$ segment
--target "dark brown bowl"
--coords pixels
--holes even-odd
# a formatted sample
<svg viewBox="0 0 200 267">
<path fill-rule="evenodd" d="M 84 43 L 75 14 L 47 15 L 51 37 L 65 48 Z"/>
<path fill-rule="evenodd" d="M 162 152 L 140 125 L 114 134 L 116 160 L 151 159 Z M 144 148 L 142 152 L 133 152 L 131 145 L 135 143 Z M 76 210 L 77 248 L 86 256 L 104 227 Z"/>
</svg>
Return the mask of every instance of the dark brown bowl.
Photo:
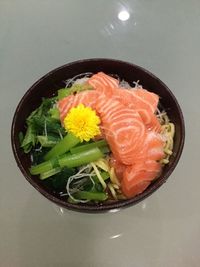
<svg viewBox="0 0 200 267">
<path fill-rule="evenodd" d="M 25 177 L 30 183 L 34 187 L 47 198 L 60 206 L 73 210 L 85 212 L 98 212 L 107 211 L 113 209 L 117 209 L 135 204 L 148 197 L 160 187 L 168 178 L 176 166 L 181 155 L 184 143 L 185 134 L 184 121 L 180 107 L 175 97 L 165 84 L 150 72 L 136 65 L 122 61 L 102 58 L 103 59 L 90 59 L 82 60 L 70 63 L 55 69 L 44 76 L 35 83 L 31 87 L 25 94 L 18 105 L 15 112 L 12 124 L 11 137 L 13 152 L 18 166 Z M 50 97 L 60 88 L 65 86 L 64 81 L 79 74 L 87 72 L 97 73 L 95 72 L 102 71 L 109 74 L 117 74 L 120 78 L 125 80 L 131 84 L 135 81 L 139 80 L 143 87 L 159 95 L 161 104 L 167 112 L 171 121 L 175 124 L 176 130 L 174 141 L 174 150 L 168 165 L 164 167 L 160 177 L 156 180 L 141 194 L 133 198 L 116 202 L 97 205 L 85 204 L 71 204 L 65 201 L 44 187 L 44 186 L 37 176 L 31 176 L 29 172 L 30 162 L 30 157 L 24 153 L 20 147 L 18 137 L 18 133 L 24 130 L 25 121 L 27 117 L 41 102 L 42 97 Z"/>
</svg>

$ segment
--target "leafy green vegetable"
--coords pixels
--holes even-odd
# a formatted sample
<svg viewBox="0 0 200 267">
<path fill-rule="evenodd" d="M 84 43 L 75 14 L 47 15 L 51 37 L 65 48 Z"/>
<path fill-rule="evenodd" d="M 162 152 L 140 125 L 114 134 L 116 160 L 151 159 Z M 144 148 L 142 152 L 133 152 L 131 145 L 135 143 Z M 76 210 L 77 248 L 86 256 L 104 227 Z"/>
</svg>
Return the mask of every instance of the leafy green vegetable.
<svg viewBox="0 0 200 267">
<path fill-rule="evenodd" d="M 48 136 L 39 135 L 37 136 L 37 140 L 41 145 L 43 147 L 52 147 L 56 145 L 60 140 L 60 138 L 53 136 L 48 135 Z"/>
<path fill-rule="evenodd" d="M 67 96 L 68 94 L 68 92 L 66 92 L 70 89 L 66 88 L 62 88 L 58 90 L 58 100 L 60 100 Z"/>
<path fill-rule="evenodd" d="M 46 115 L 40 115 L 42 116 L 35 115 L 32 119 L 32 123 L 37 131 L 39 135 L 46 131 L 48 133 L 54 133 L 58 134 L 59 132 L 59 130 L 62 135 L 65 135 L 66 133 L 64 129 L 61 125 L 60 122 L 50 117 L 44 116 Z"/>
<path fill-rule="evenodd" d="M 27 129 L 25 135 L 21 144 L 21 146 L 23 149 L 25 153 L 29 153 L 33 146 L 34 148 L 38 141 L 38 135 L 44 135 L 45 133 L 46 137 L 49 133 L 53 133 L 55 134 L 59 137 L 60 135 L 64 135 L 66 134 L 64 129 L 61 125 L 61 123 L 50 114 L 49 111 L 53 106 L 55 102 L 55 98 L 46 98 L 48 99 L 43 99 L 41 105 L 31 113 L 28 117 L 26 121 Z M 46 144 L 45 140 L 40 138 L 39 137 L 39 142 L 42 144 Z"/>
<path fill-rule="evenodd" d="M 105 154 L 105 153 L 109 153 L 110 152 L 110 148 L 107 146 L 103 146 L 101 147 L 100 148 L 101 152 Z"/>
<path fill-rule="evenodd" d="M 20 145 L 21 147 L 24 137 L 24 136 L 23 132 L 20 131 L 18 135 Z"/>
<path fill-rule="evenodd" d="M 42 181 L 44 185 L 48 187 L 49 189 L 54 190 L 58 193 L 59 192 L 64 192 L 66 191 L 66 187 L 67 181 L 70 176 L 75 174 L 76 172 L 76 170 L 72 168 L 72 169 L 63 168 L 62 171 L 50 177 L 49 178 Z"/>
<path fill-rule="evenodd" d="M 33 148 L 31 152 L 31 156 L 32 166 L 33 166 L 37 165 L 43 162 L 44 162 L 44 158 L 43 160 L 45 154 L 49 151 L 49 148 L 43 147 L 41 150 L 40 146 L 37 145 L 34 150 Z"/>
<path fill-rule="evenodd" d="M 108 179 L 110 176 L 111 175 L 107 172 L 100 172 L 101 175 L 104 181 Z M 95 183 L 99 183 L 99 180 L 97 176 L 94 176 L 93 179 Z"/>
<path fill-rule="evenodd" d="M 28 123 L 28 128 L 27 128 L 25 136 L 22 142 L 21 146 L 23 149 L 25 153 L 29 153 L 31 150 L 34 145 L 35 147 L 36 142 L 36 138 L 35 129 L 31 122 Z"/>
<path fill-rule="evenodd" d="M 102 185 L 100 183 L 96 183 L 95 186 L 96 191 L 101 192 L 103 192 L 104 191 Z"/>
<path fill-rule="evenodd" d="M 60 118 L 60 114 L 58 108 L 51 108 L 48 112 L 50 116 L 52 119 L 59 120 Z"/>
<path fill-rule="evenodd" d="M 87 191 L 91 191 L 91 190 L 94 186 L 90 178 L 86 178 L 85 181 L 82 186 L 83 186 L 83 190 Z M 104 190 L 102 186 L 99 181 L 98 177 L 95 175 L 96 176 L 92 176 L 92 179 L 95 184 L 95 187 L 96 191 L 101 192 L 105 191 Z M 107 172 L 100 172 L 102 177 L 104 181 L 108 180 L 110 177 L 109 173 Z M 71 187 L 72 189 L 73 187 L 73 182 Z"/>
<path fill-rule="evenodd" d="M 42 101 L 41 105 L 31 113 L 27 119 L 27 122 L 32 122 L 32 120 L 36 115 L 40 117 L 41 116 L 47 114 L 48 110 L 52 107 L 55 101 L 53 98 L 53 100 L 50 98 L 43 98 Z"/>
</svg>

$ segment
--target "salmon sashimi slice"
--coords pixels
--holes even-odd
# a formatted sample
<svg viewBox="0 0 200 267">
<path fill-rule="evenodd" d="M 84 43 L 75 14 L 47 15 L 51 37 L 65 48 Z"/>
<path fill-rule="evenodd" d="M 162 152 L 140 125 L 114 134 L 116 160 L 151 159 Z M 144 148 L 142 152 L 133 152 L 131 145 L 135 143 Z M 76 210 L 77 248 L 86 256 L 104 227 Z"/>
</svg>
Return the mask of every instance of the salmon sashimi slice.
<svg viewBox="0 0 200 267">
<path fill-rule="evenodd" d="M 159 134 L 153 131 L 149 131 L 147 134 L 147 139 L 146 137 L 145 143 L 147 147 L 147 153 L 146 155 L 147 159 L 158 161 L 161 160 L 164 156 L 164 141 L 162 135 Z"/>
<path fill-rule="evenodd" d="M 100 93 L 98 91 L 94 90 L 89 90 L 91 91 L 84 91 L 79 93 L 75 95 L 70 95 L 58 101 L 57 105 L 59 110 L 61 123 L 64 119 L 67 114 L 72 107 L 75 107 L 82 103 L 84 105 L 92 108 L 95 109 L 96 104 L 98 97 Z"/>
<path fill-rule="evenodd" d="M 145 90 L 147 89 L 139 88 L 135 88 L 137 89 L 132 89 L 132 90 L 136 96 L 140 97 L 142 100 L 150 104 L 153 110 L 153 112 L 155 112 L 157 108 L 159 100 L 159 99 L 158 95 L 152 92 Z"/>
<path fill-rule="evenodd" d="M 129 198 L 137 195 L 141 193 L 150 185 L 151 181 L 158 177 L 161 171 L 161 164 L 153 160 L 148 160 L 148 161 L 135 164 L 131 166 L 127 166 L 123 174 L 123 179 L 121 184 L 124 195 Z"/>
<path fill-rule="evenodd" d="M 125 186 L 124 183 L 124 179 L 122 182 L 122 191 L 124 195 L 128 198 L 130 198 L 134 197 L 139 194 L 143 192 L 150 184 L 151 183 L 150 181 L 142 180 L 138 183 L 131 187 L 129 186 Z"/>
<path fill-rule="evenodd" d="M 115 92 L 114 98 L 130 108 L 135 109 L 140 115 L 147 128 L 151 130 L 155 130 L 159 132 L 161 130 L 161 126 L 155 114 L 156 109 L 158 104 L 159 98 L 156 94 L 146 91 L 148 90 L 142 89 L 120 89 Z"/>
<path fill-rule="evenodd" d="M 112 97 L 117 89 L 118 89 L 119 85 L 119 81 L 118 80 L 114 78 L 109 76 L 102 72 L 99 72 L 88 79 L 87 83 L 90 85 L 96 90 L 108 96 Z"/>
<path fill-rule="evenodd" d="M 137 111 L 130 109 L 126 107 L 118 101 L 109 98 L 101 95 L 98 100 L 96 104 L 96 109 L 100 116 L 105 136 L 114 155 L 116 159 L 120 161 L 121 163 L 129 165 L 136 161 L 140 160 L 141 156 L 143 158 L 141 151 L 144 145 L 146 136 L 146 129 L 144 124 L 142 120 Z"/>
<path fill-rule="evenodd" d="M 120 176 L 122 183 L 121 181 L 122 190 L 125 196 L 129 198 L 137 195 L 144 191 L 150 184 L 152 180 L 153 180 L 160 174 L 161 168 L 161 164 L 157 161 L 163 158 L 164 154 L 164 143 L 163 139 L 161 135 L 153 131 L 148 131 L 144 142 L 143 147 L 141 145 L 141 151 L 140 158 L 138 155 L 136 160 L 129 165 L 125 165 L 119 162 L 119 158 L 115 158 L 113 155 L 112 164 L 117 168 L 119 168 L 119 174 L 116 170 L 116 173 Z"/>
<path fill-rule="evenodd" d="M 157 131 L 155 132 L 160 132 L 161 130 L 161 125 L 158 119 L 155 114 L 150 112 L 145 109 L 140 109 L 142 108 L 138 109 L 137 110 L 141 117 L 147 128 L 147 129 Z"/>
</svg>

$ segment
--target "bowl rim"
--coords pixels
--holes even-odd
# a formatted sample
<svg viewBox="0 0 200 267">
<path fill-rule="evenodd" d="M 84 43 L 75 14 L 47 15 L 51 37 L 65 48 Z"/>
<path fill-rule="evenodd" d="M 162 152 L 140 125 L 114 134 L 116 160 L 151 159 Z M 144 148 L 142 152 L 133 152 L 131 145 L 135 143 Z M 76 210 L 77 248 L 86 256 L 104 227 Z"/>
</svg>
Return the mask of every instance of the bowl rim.
<svg viewBox="0 0 200 267">
<path fill-rule="evenodd" d="M 67 63 L 52 70 L 47 73 L 37 80 L 25 93 L 22 97 L 17 106 L 13 118 L 11 128 L 11 140 L 12 150 L 18 167 L 28 182 L 38 191 L 45 197 L 51 201 L 64 208 L 69 209 L 74 211 L 94 213 L 99 213 L 123 208 L 131 206 L 136 204 L 148 197 L 157 190 L 164 184 L 175 168 L 179 160 L 183 150 L 185 139 L 185 124 L 183 114 L 180 106 L 176 98 L 172 92 L 167 85 L 151 72 L 142 67 L 132 63 L 121 60 L 109 58 L 89 58 L 85 59 L 82 59 Z M 111 203 L 107 203 L 106 205 L 99 205 L 77 204 L 69 203 L 54 196 L 38 185 L 32 178 L 32 176 L 27 174 L 26 170 L 22 166 L 20 158 L 18 154 L 17 149 L 15 142 L 15 128 L 17 117 L 18 112 L 28 96 L 41 81 L 55 73 L 60 70 L 64 68 L 69 68 L 74 65 L 75 65 L 92 61 L 95 62 L 104 61 L 116 63 L 129 65 L 131 68 L 135 68 L 150 76 L 164 87 L 170 96 L 173 100 L 179 112 L 180 122 L 181 135 L 180 144 L 176 156 L 169 169 L 156 183 L 149 187 L 142 193 L 132 198 L 124 200 Z"/>
</svg>

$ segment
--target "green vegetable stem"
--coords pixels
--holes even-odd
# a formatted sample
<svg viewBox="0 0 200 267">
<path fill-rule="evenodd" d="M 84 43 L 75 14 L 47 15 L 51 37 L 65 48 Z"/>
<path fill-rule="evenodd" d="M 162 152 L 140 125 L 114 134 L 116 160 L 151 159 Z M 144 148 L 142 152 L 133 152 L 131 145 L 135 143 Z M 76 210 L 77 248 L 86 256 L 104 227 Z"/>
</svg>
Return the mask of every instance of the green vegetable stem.
<svg viewBox="0 0 200 267">
<path fill-rule="evenodd" d="M 50 161 L 43 162 L 37 165 L 33 166 L 32 167 L 31 165 L 30 172 L 32 175 L 36 175 L 44 173 L 49 171 L 55 168 L 56 167 L 58 167 L 58 160 L 56 159 L 52 159 L 54 160 L 48 160 Z"/>
<path fill-rule="evenodd" d="M 77 199 L 88 200 L 105 201 L 108 197 L 109 196 L 105 193 L 101 192 L 94 192 L 84 191 L 80 191 L 75 194 L 74 193 L 74 197 Z"/>
<path fill-rule="evenodd" d="M 50 159 L 63 154 L 69 151 L 70 149 L 71 148 L 77 145 L 80 141 L 80 139 L 75 136 L 71 133 L 68 133 L 65 137 L 50 150 L 44 157 L 45 160 L 50 160 Z"/>
<path fill-rule="evenodd" d="M 53 169 L 57 169 L 55 170 L 57 173 L 58 169 L 56 168 L 61 168 L 65 167 L 69 168 L 78 167 L 82 165 L 87 164 L 98 159 L 103 157 L 103 153 L 101 152 L 99 148 L 92 148 L 92 149 L 78 153 L 74 154 L 68 153 L 59 157 L 54 157 L 54 158 L 39 164 L 30 168 L 30 172 L 32 175 L 45 174 L 39 177 L 45 179 L 44 177 L 49 177 L 53 175 L 54 175 L 54 173 Z"/>
<path fill-rule="evenodd" d="M 107 142 L 104 140 L 99 140 L 101 141 L 94 142 L 87 144 L 82 145 L 71 148 L 70 151 L 73 154 L 78 153 L 83 151 L 87 151 L 89 149 L 97 147 L 100 148 L 106 146 L 107 146 Z"/>
<path fill-rule="evenodd" d="M 99 148 L 91 148 L 91 149 L 74 154 L 69 154 L 65 155 L 58 160 L 60 168 L 61 167 L 69 167 L 67 168 L 77 167 L 86 164 L 90 163 L 90 162 L 98 160 L 98 159 L 103 157 L 103 153 L 101 152 Z"/>
</svg>

